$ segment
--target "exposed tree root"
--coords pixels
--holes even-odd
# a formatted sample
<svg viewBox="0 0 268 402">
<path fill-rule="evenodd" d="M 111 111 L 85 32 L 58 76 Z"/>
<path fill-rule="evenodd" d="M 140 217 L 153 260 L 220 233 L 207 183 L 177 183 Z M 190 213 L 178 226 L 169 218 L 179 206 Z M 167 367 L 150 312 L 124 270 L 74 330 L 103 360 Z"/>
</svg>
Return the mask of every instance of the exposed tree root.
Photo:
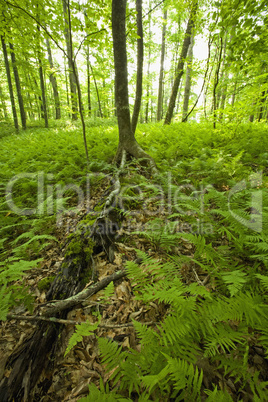
<svg viewBox="0 0 268 402">
<path fill-rule="evenodd" d="M 157 174 L 158 170 L 156 164 L 154 160 L 150 155 L 146 153 L 136 140 L 132 141 L 130 141 L 130 142 L 123 145 L 119 144 L 116 155 L 114 159 L 116 163 L 120 163 L 120 161 L 122 158 L 123 153 L 126 152 L 126 154 L 131 156 L 137 159 L 143 159 L 144 163 L 150 168 L 152 174 Z"/>
</svg>

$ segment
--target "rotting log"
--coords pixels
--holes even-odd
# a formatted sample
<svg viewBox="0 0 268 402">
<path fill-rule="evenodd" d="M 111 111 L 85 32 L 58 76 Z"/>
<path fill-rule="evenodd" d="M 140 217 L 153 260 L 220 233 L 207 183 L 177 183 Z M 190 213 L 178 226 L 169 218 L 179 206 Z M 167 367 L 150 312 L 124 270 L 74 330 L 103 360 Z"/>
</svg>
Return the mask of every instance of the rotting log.
<svg viewBox="0 0 268 402">
<path fill-rule="evenodd" d="M 43 315 L 48 316 L 53 314 L 55 318 L 64 320 L 70 310 L 77 302 L 75 295 L 81 294 L 84 287 L 92 278 L 96 282 L 96 274 L 94 267 L 94 255 L 104 250 L 109 261 L 113 261 L 113 243 L 120 225 L 120 220 L 122 216 L 118 211 L 117 204 L 114 200 L 120 194 L 120 169 L 124 167 L 125 153 L 123 153 L 121 165 L 117 173 L 113 190 L 109 195 L 104 203 L 104 208 L 92 224 L 92 216 L 86 216 L 80 221 L 76 231 L 69 236 L 63 260 L 57 274 L 48 291 L 46 297 L 47 301 L 51 303 Z M 6 366 L 9 372 L 9 376 L 3 378 L 0 384 L 0 402 L 27 401 L 37 400 L 35 396 L 44 395 L 48 390 L 52 382 L 53 362 L 53 355 L 57 348 L 58 338 L 63 326 L 52 322 L 38 321 L 35 329 L 22 345 L 9 356 Z M 125 272 L 115 273 L 114 280 L 125 276 Z M 46 374 L 46 380 L 40 383 L 39 378 L 44 370 Z M 71 300 L 70 304 L 64 303 L 66 299 Z M 96 283 L 95 292 L 99 288 Z M 110 281 L 108 279 L 106 287 Z"/>
</svg>

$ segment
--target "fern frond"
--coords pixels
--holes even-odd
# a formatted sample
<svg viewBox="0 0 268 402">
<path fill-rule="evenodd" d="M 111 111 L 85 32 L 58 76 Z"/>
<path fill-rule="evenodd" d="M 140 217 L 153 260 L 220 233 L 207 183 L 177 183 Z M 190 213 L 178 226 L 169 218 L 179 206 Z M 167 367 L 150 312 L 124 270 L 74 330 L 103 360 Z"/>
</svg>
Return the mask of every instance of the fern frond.
<svg viewBox="0 0 268 402">
<path fill-rule="evenodd" d="M 247 281 L 247 274 L 244 272 L 240 270 L 233 270 L 235 271 L 221 273 L 221 277 L 226 284 L 230 293 L 231 297 L 233 296 L 241 290 Z"/>
<path fill-rule="evenodd" d="M 259 274 L 255 274 L 255 275 L 260 281 L 266 292 L 267 290 L 268 292 L 268 276 Z"/>
<path fill-rule="evenodd" d="M 218 390 L 216 385 L 213 391 L 209 390 L 205 390 L 206 394 L 207 392 L 208 398 L 204 401 L 209 402 L 216 402 L 214 401 L 221 402 L 233 402 L 233 400 L 229 393 L 226 391 Z"/>
<path fill-rule="evenodd" d="M 205 356 L 210 357 L 215 356 L 220 353 L 220 349 L 230 352 L 231 349 L 235 349 L 237 343 L 241 344 L 245 342 L 245 337 L 244 339 L 245 334 L 243 332 L 239 332 L 231 329 L 231 327 L 223 324 L 218 324 L 216 328 L 216 333 L 213 334 L 213 336 L 208 336 L 205 342 L 206 346 L 205 347 Z"/>
<path fill-rule="evenodd" d="M 98 328 L 99 322 L 95 323 L 92 323 L 88 321 L 86 322 L 82 322 L 82 323 L 75 326 L 76 328 L 75 332 L 72 335 L 69 340 L 67 348 L 64 355 L 65 356 L 69 353 L 71 349 L 77 345 L 77 343 L 81 342 L 82 341 L 84 336 L 88 336 L 92 335 L 97 328 Z"/>
<path fill-rule="evenodd" d="M 167 367 L 171 377 L 173 384 L 172 383 L 174 390 L 178 392 L 181 391 L 180 396 L 181 400 L 189 401 L 198 401 L 200 397 L 200 393 L 203 377 L 203 372 L 198 370 L 193 364 L 181 359 L 175 359 L 169 356 L 164 353 L 164 355 L 167 359 L 168 365 Z"/>
</svg>

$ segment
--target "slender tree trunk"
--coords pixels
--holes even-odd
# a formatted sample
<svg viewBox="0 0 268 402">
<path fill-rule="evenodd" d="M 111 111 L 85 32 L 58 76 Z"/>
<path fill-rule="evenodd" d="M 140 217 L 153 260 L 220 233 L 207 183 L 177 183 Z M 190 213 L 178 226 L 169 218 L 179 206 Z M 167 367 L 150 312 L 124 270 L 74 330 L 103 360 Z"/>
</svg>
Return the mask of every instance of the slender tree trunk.
<svg viewBox="0 0 268 402">
<path fill-rule="evenodd" d="M 162 119 L 163 105 L 163 90 L 164 70 L 165 49 L 166 28 L 167 18 L 167 10 L 165 10 L 163 16 L 163 20 L 164 20 L 163 24 L 162 33 L 161 56 L 160 63 L 159 84 L 158 89 L 158 96 L 157 115 L 157 121 L 159 121 Z"/>
<path fill-rule="evenodd" d="M 46 97 L 45 86 L 43 70 L 41 57 L 40 42 L 39 40 L 38 43 L 38 57 L 39 71 L 39 75 L 41 92 L 41 96 L 42 102 L 41 101 L 43 116 L 45 123 L 45 127 L 48 128 L 48 121 L 47 104 Z M 39 23 L 37 26 L 38 36 L 39 38 L 40 28 Z"/>
<path fill-rule="evenodd" d="M 38 61 L 39 63 L 39 74 L 41 91 L 42 95 L 41 100 L 42 101 L 41 106 L 42 111 L 44 120 L 45 122 L 45 127 L 47 128 L 49 127 L 48 122 L 47 106 L 46 99 L 45 89 L 44 80 L 43 69 L 40 58 Z"/>
<path fill-rule="evenodd" d="M 182 121 L 185 122 L 187 121 L 188 117 L 187 118 L 188 113 L 190 94 L 191 89 L 192 73 L 192 68 L 193 52 L 194 42 L 194 38 L 192 35 L 191 39 L 191 43 L 189 47 L 188 54 L 188 59 L 187 63 L 186 76 L 184 94 L 183 106 Z"/>
<path fill-rule="evenodd" d="M 62 0 L 63 7 L 64 21 L 65 25 L 64 32 L 65 39 L 67 52 L 68 65 L 69 69 L 69 78 L 70 92 L 72 108 L 72 120 L 77 120 L 78 118 L 78 113 L 77 115 L 78 110 L 77 101 L 75 72 L 73 68 L 73 55 L 71 43 L 72 41 L 70 29 L 69 12 L 69 5 L 68 0 Z"/>
<path fill-rule="evenodd" d="M 19 74 L 16 61 L 16 57 L 14 51 L 14 47 L 12 43 L 9 44 L 11 52 L 11 57 L 13 70 L 15 81 L 19 106 L 21 119 L 22 127 L 24 129 L 26 129 L 26 116 L 25 112 L 24 105 L 21 88 Z"/>
<path fill-rule="evenodd" d="M 131 125 L 132 132 L 135 133 L 139 115 L 141 104 L 142 92 L 143 70 L 144 49 L 143 46 L 143 36 L 142 13 L 142 0 L 136 0 L 136 13 L 137 33 L 138 37 L 137 42 L 137 68 L 136 91 L 134 107 L 132 116 Z"/>
<path fill-rule="evenodd" d="M 151 39 L 152 35 L 151 28 L 151 13 L 149 13 L 149 37 L 148 54 L 147 73 L 147 77 L 146 94 L 146 98 L 145 117 L 145 122 L 148 123 L 149 116 L 149 112 L 150 94 L 150 68 L 151 50 Z M 151 3 L 149 0 L 149 9 L 151 9 Z"/>
<path fill-rule="evenodd" d="M 54 100 L 56 116 L 56 119 L 61 119 L 61 110 L 59 94 L 58 89 L 57 80 L 55 74 L 54 70 L 53 72 L 54 66 L 53 61 L 51 48 L 49 39 L 47 37 L 46 41 L 48 56 L 50 67 L 52 71 L 49 77 L 52 86 L 53 92 Z"/>
<path fill-rule="evenodd" d="M 91 117 L 91 109 L 92 111 L 91 104 L 91 90 L 90 73 L 90 68 L 89 51 L 89 47 L 87 44 L 87 50 L 86 54 L 87 60 L 87 88 L 88 106 L 88 116 Z"/>
<path fill-rule="evenodd" d="M 226 64 L 226 49 L 228 37 L 228 33 L 225 34 L 224 44 L 222 44 L 223 40 L 221 38 L 221 46 L 223 46 L 222 53 L 222 58 L 220 62 L 219 84 L 219 89 L 217 92 L 217 107 L 220 108 L 220 103 L 221 101 L 224 84 L 224 76 Z"/>
<path fill-rule="evenodd" d="M 7 50 L 5 41 L 3 36 L 1 35 L 2 48 L 5 62 L 5 66 L 6 70 L 8 84 L 9 88 L 10 98 L 12 109 L 13 119 L 15 128 L 18 129 L 19 129 L 18 120 L 15 103 L 12 81 L 11 77 L 9 64 Z"/>
<path fill-rule="evenodd" d="M 67 69 L 66 64 L 66 60 L 64 56 L 64 65 L 65 79 L 66 95 L 68 110 L 69 112 L 68 113 L 69 117 L 71 117 L 70 108 L 70 98 L 69 94 L 68 79 Z"/>
<path fill-rule="evenodd" d="M 166 115 L 164 124 L 170 124 L 172 119 L 175 106 L 176 102 L 177 95 L 181 79 L 183 72 L 184 65 L 190 43 L 191 37 L 193 33 L 198 4 L 198 0 L 194 0 L 190 15 L 188 22 L 187 27 L 185 34 L 182 48 L 180 56 L 178 63 L 175 79 L 173 84 L 171 96 L 169 102 L 168 109 Z"/>
<path fill-rule="evenodd" d="M 235 103 L 236 98 L 237 84 L 237 80 L 236 78 L 234 85 L 234 87 L 232 95 L 231 104 L 233 108 Z"/>
<path fill-rule="evenodd" d="M 219 76 L 220 69 L 222 61 L 223 44 L 222 35 L 220 38 L 220 48 L 217 66 L 216 67 L 214 83 L 213 90 L 213 125 L 214 129 L 216 128 L 217 114 L 218 104 L 217 99 L 218 101 L 217 94 L 217 89 L 219 82 L 220 77 Z"/>
<path fill-rule="evenodd" d="M 220 107 L 220 111 L 219 120 L 222 121 L 224 113 L 224 111 L 226 99 L 228 87 L 227 82 L 225 82 L 222 88 L 221 93 L 221 97 L 219 107 Z M 229 75 L 225 74 L 224 79 L 226 81 L 228 76 Z"/>
<path fill-rule="evenodd" d="M 2 108 L 4 115 L 4 117 L 7 121 L 8 117 L 7 108 L 4 95 L 3 91 L 0 85 L 0 94 L 1 106 L 1 110 Z"/>
<path fill-rule="evenodd" d="M 94 71 L 92 65 L 89 60 L 89 64 L 91 71 L 94 82 L 94 84 L 96 92 L 98 103 L 99 113 L 101 118 L 103 118 L 103 114 L 101 104 L 99 93 L 99 92 L 97 84 L 95 77 Z"/>
<path fill-rule="evenodd" d="M 28 117 L 30 120 L 34 120 L 35 118 L 34 109 L 35 111 L 34 106 L 32 102 L 32 98 L 33 99 L 31 94 L 33 94 L 34 93 L 32 85 L 31 78 L 29 73 L 25 74 L 25 79 L 27 86 L 27 101 Z"/>
<path fill-rule="evenodd" d="M 263 118 L 264 111 L 265 107 L 265 103 L 268 95 L 268 90 L 264 90 L 261 95 L 260 102 L 260 108 L 258 118 L 258 122 L 260 122 Z"/>
<path fill-rule="evenodd" d="M 86 159 L 88 163 L 89 162 L 89 158 L 88 151 L 86 135 L 86 129 L 84 117 L 84 110 L 83 106 L 82 97 L 81 87 L 79 81 L 79 77 L 77 67 L 74 59 L 73 58 L 73 53 L 72 32 L 71 19 L 70 4 L 70 0 L 63 0 L 63 2 L 65 13 L 65 17 L 67 20 L 69 44 L 69 51 L 71 58 L 68 57 L 68 61 L 71 68 L 70 71 L 72 71 L 74 79 L 74 82 L 77 89 L 78 98 L 79 112 L 82 126 L 84 145 L 86 155 Z"/>
</svg>

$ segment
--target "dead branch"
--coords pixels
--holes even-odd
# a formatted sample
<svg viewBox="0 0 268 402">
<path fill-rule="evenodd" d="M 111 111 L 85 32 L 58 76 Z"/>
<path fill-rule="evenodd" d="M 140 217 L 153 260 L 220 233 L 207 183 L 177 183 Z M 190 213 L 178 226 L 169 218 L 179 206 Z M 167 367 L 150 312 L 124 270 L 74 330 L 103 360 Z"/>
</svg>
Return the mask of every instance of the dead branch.
<svg viewBox="0 0 268 402">
<path fill-rule="evenodd" d="M 88 298 L 95 294 L 99 291 L 105 288 L 110 282 L 118 280 L 122 278 L 127 275 L 126 271 L 121 270 L 111 275 L 106 277 L 100 281 L 83 290 L 75 295 L 63 300 L 54 301 L 46 305 L 46 309 L 42 312 L 42 316 L 48 317 L 67 309 L 69 309 L 80 303 L 84 301 Z"/>
<path fill-rule="evenodd" d="M 73 325 L 73 326 L 82 324 L 82 323 L 86 321 L 80 321 L 61 319 L 54 317 L 32 316 L 17 315 L 13 314 L 8 314 L 7 317 L 9 319 L 29 321 L 42 321 L 66 325 Z M 100 324 L 99 323 L 98 328 L 110 328 L 112 329 L 128 327 L 132 327 L 135 325 L 131 322 L 126 322 L 128 323 L 118 324 Z M 142 322 L 143 325 L 145 325 L 149 326 L 159 324 L 158 322 L 148 321 L 150 322 Z"/>
</svg>

